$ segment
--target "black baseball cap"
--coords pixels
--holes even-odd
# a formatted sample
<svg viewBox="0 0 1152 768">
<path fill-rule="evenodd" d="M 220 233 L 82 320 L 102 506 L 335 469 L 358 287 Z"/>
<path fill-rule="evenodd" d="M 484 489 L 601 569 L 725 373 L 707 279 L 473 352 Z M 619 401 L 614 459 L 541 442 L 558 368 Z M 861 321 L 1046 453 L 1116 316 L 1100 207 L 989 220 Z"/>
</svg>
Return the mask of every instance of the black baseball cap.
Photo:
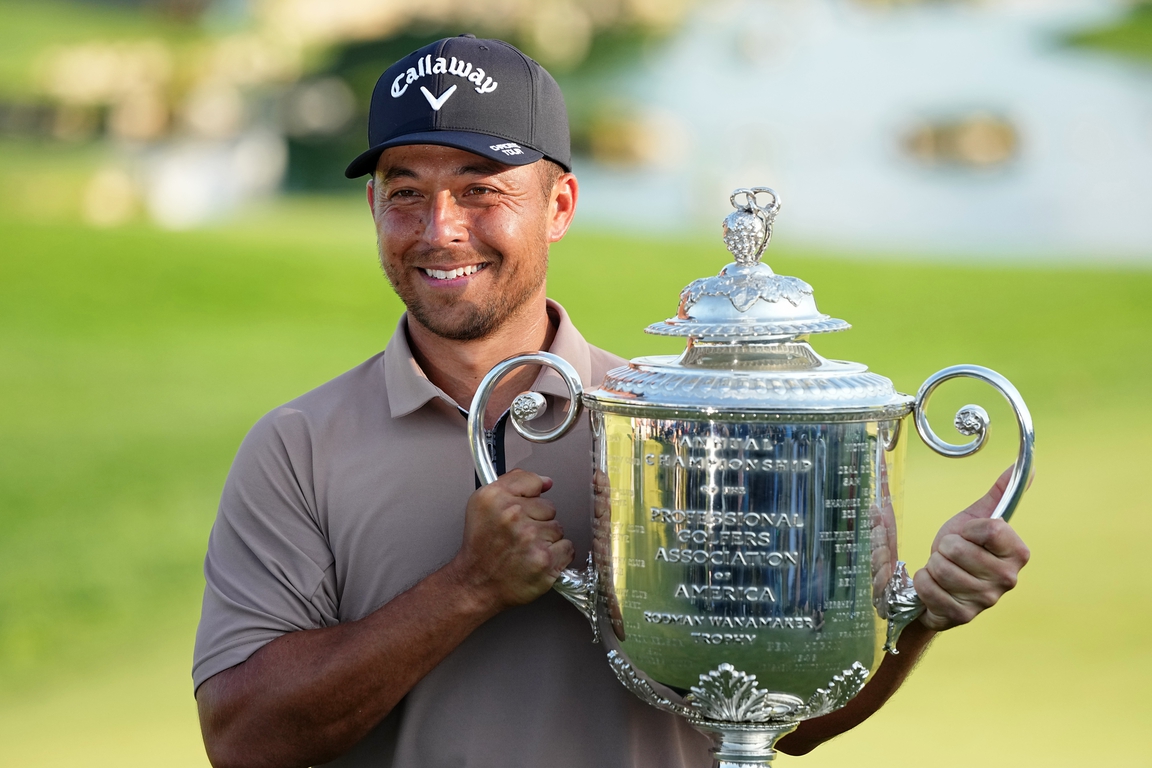
<svg viewBox="0 0 1152 768">
<path fill-rule="evenodd" d="M 379 79 L 372 94 L 368 125 L 369 149 L 354 159 L 344 173 L 349 179 L 373 173 L 381 153 L 389 147 L 418 144 L 442 145 L 464 150 L 511 165 L 526 165 L 546 157 L 571 171 L 570 129 L 565 104 L 558 84 L 541 65 L 504 41 L 464 35 L 439 40 L 412 53 L 389 67 Z"/>
</svg>

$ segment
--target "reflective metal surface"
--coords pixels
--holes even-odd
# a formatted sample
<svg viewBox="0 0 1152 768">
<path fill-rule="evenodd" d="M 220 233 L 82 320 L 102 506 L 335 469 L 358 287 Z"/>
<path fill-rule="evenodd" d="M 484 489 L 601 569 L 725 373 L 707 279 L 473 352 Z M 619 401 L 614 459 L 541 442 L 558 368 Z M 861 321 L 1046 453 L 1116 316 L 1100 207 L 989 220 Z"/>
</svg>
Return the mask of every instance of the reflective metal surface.
<svg viewBox="0 0 1152 768">
<path fill-rule="evenodd" d="M 996 516 L 1009 517 L 1021 497 L 1031 468 L 1034 437 L 1027 407 L 1011 384 L 992 370 L 960 365 L 936 373 L 913 399 L 862 364 L 824 359 L 806 341 L 807 334 L 847 329 L 848 323 L 819 313 L 807 282 L 780 276 L 759 261 L 781 203 L 778 193 L 755 187 L 733 194 L 734 213 L 725 220 L 725 241 L 736 260 L 715 277 L 695 281 L 683 290 L 677 316 L 647 328 L 653 333 L 688 337 L 683 355 L 642 357 L 609 372 L 600 388 L 582 393 L 574 369 L 545 352 L 501 362 L 481 383 L 469 416 L 469 434 L 478 473 L 485 483 L 496 480 L 481 423 L 490 392 L 505 373 L 524 363 L 550 365 L 562 374 L 576 405 L 557 429 L 539 433 L 526 424 L 543 410 L 544 398 L 528 393 L 514 402 L 511 417 L 515 430 L 537 442 L 559 438 L 575 420 L 580 402 L 589 410 L 593 435 L 593 549 L 587 570 L 568 569 L 554 586 L 589 618 L 621 683 L 650 704 L 683 717 L 714 740 L 715 767 L 767 766 L 775 756 L 774 743 L 804 720 L 837 710 L 860 691 L 887 651 L 894 653 L 901 630 L 923 612 L 899 548 L 907 417 L 934 450 L 951 458 L 969 455 L 983 446 L 989 419 L 980 406 L 966 406 L 956 417 L 957 430 L 976 439 L 965 445 L 946 444 L 927 426 L 926 403 L 938 384 L 960 375 L 987 381 L 1010 400 L 1021 434 L 1019 458 Z"/>
<path fill-rule="evenodd" d="M 543 432 L 532 429 L 526 422 L 544 413 L 545 399 L 537 393 L 525 393 L 515 398 L 511 410 L 511 419 L 514 429 L 526 439 L 535 442 L 551 442 L 566 433 L 576 421 L 580 414 L 582 406 L 581 395 L 583 388 L 578 373 L 567 361 L 553 354 L 543 352 L 516 356 L 500 362 L 481 380 L 469 410 L 468 423 L 468 437 L 477 471 L 483 484 L 490 484 L 497 479 L 496 469 L 487 450 L 484 425 L 484 417 L 490 397 L 500 379 L 516 368 L 528 365 L 543 365 L 553 368 L 561 377 L 573 395 L 572 404 L 561 423 L 551 430 Z"/>
<path fill-rule="evenodd" d="M 657 683 L 687 691 L 722 660 L 802 702 L 856 662 L 871 670 L 879 663 L 887 626 L 876 610 L 896 563 L 896 517 L 900 504 L 903 443 L 885 451 L 879 423 L 786 424 L 634 418 L 593 411 L 597 512 L 594 541 L 608 541 L 608 551 L 596 557 L 604 636 Z"/>
<path fill-rule="evenodd" d="M 957 365 L 939 371 L 923 383 L 916 397 L 915 416 L 916 427 L 924 441 L 936 452 L 949 457 L 962 457 L 976 452 L 983 446 L 989 424 L 988 413 L 978 406 L 967 405 L 956 414 L 955 425 L 960 433 L 969 436 L 975 435 L 976 440 L 964 445 L 954 445 L 941 440 L 933 431 L 927 420 L 927 401 L 939 385 L 953 378 L 973 378 L 988 383 L 1000 392 L 1013 408 L 1020 435 L 1018 455 L 1007 488 L 991 517 L 1009 520 L 1023 495 L 1032 470 L 1035 436 L 1030 413 L 1021 395 L 1006 378 L 988 368 L 972 365 Z"/>
<path fill-rule="evenodd" d="M 776 275 L 768 265 L 759 261 L 771 237 L 773 223 L 781 204 L 780 195 L 766 186 L 735 191 L 729 200 L 736 210 L 723 221 L 724 241 L 735 260 L 715 276 L 698 279 L 682 290 L 677 316 L 648 327 L 647 332 L 659 335 L 689 337 L 698 341 L 774 340 L 807 334 L 840 331 L 850 327 L 846 322 L 820 313 L 816 307 L 812 287 L 799 278 Z M 757 200 L 760 195 L 768 196 L 769 204 L 761 205 Z"/>
<path fill-rule="evenodd" d="M 811 417 L 817 420 L 865 420 L 879 418 L 897 418 L 911 412 L 912 398 L 897 392 L 889 379 L 869 371 L 863 364 L 823 359 L 805 342 L 791 341 L 776 343 L 721 344 L 694 342 L 681 356 L 638 356 L 626 366 L 609 371 L 602 386 L 584 396 L 589 406 L 638 415 L 675 415 L 696 414 L 705 408 L 717 413 L 722 411 L 736 418 L 750 416 L 758 420 L 769 414 L 786 415 L 791 419 Z"/>
<path fill-rule="evenodd" d="M 654 704 L 702 723 L 794 723 L 844 705 L 880 663 L 888 626 L 878 607 L 886 600 L 885 588 L 896 563 L 904 443 L 884 443 L 895 426 L 871 422 L 788 425 L 704 420 L 641 419 L 593 411 L 596 506 L 594 533 L 598 591 L 597 617 L 604 643 L 619 657 L 614 666 L 624 683 Z"/>
</svg>

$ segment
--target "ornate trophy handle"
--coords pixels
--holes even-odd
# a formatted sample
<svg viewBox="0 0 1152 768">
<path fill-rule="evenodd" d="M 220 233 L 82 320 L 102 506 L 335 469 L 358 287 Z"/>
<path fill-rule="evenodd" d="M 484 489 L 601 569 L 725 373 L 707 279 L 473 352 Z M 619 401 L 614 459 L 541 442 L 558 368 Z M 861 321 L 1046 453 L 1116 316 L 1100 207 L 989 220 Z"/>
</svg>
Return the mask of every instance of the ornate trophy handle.
<svg viewBox="0 0 1152 768">
<path fill-rule="evenodd" d="M 991 518 L 1010 519 L 1026 489 L 1032 468 L 1035 436 L 1030 412 L 1016 388 L 1004 377 L 988 368 L 972 365 L 957 365 L 942 370 L 929 377 L 920 388 L 915 401 L 914 415 L 917 431 L 928 446 L 941 455 L 957 458 L 973 454 L 982 448 L 987 437 L 990 421 L 987 411 L 977 405 L 966 405 L 957 412 L 954 423 L 958 432 L 966 436 L 976 436 L 967 444 L 952 444 L 942 440 L 932 429 L 927 420 L 927 400 L 940 384 L 952 378 L 969 377 L 988 383 L 1002 394 L 1014 410 L 1020 434 L 1019 451 L 1006 489 Z M 901 631 L 924 611 L 923 603 L 916 593 L 904 562 L 900 561 L 885 591 L 889 624 L 885 649 L 895 655 L 897 641 Z"/>
<path fill-rule="evenodd" d="M 499 363 L 483 378 L 472 401 L 468 417 L 468 436 L 473 460 L 480 482 L 485 485 L 495 482 L 498 476 L 492 459 L 489 454 L 483 420 L 489 399 L 499 381 L 509 372 L 524 365 L 542 365 L 552 368 L 561 376 L 571 395 L 571 405 L 560 424 L 548 431 L 537 431 L 526 424 L 546 412 L 546 400 L 540 393 L 526 392 L 515 397 L 510 410 L 510 419 L 515 430 L 527 440 L 539 443 L 555 441 L 568 432 L 581 414 L 583 386 L 575 368 L 565 360 L 551 353 L 541 352 L 514 356 Z M 585 571 L 568 568 L 564 570 L 554 584 L 553 589 L 575 605 L 593 626 L 594 635 L 598 635 L 594 614 L 595 572 L 590 558 Z"/>
</svg>

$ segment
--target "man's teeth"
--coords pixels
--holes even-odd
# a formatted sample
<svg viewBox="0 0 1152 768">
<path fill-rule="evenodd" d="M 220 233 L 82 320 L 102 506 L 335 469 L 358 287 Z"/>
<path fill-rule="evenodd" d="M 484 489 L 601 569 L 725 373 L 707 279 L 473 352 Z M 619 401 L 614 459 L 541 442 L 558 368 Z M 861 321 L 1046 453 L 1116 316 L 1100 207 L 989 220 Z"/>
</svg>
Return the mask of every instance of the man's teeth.
<svg viewBox="0 0 1152 768">
<path fill-rule="evenodd" d="M 452 270 L 441 270 L 424 268 L 425 273 L 429 276 L 438 279 L 446 280 L 474 274 L 482 269 L 483 264 L 460 267 Z"/>
</svg>

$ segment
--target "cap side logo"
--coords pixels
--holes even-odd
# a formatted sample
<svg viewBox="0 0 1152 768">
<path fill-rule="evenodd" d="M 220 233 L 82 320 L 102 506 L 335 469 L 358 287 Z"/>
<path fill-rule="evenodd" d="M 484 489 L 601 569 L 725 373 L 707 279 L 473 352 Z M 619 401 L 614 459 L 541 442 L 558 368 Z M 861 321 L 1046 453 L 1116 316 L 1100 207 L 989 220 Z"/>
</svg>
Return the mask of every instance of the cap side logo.
<svg viewBox="0 0 1152 768">
<path fill-rule="evenodd" d="M 499 151 L 508 156 L 521 155 L 523 152 L 519 144 L 511 142 L 493 145 L 490 145 L 490 150 Z"/>
<path fill-rule="evenodd" d="M 390 92 L 393 98 L 397 98 L 405 93 L 409 85 L 422 78 L 436 74 L 450 74 L 464 79 L 475 86 L 475 90 L 482 95 L 497 90 L 498 84 L 491 76 L 487 76 L 484 69 L 450 56 L 450 62 L 442 57 L 433 58 L 430 54 L 417 59 L 417 65 L 399 73 L 392 82 Z M 434 105 L 433 109 L 440 109 Z"/>
<path fill-rule="evenodd" d="M 427 100 L 433 110 L 439 111 L 450 96 L 458 89 L 455 83 L 438 98 L 434 97 L 426 87 L 421 86 L 420 90 Z"/>
</svg>

